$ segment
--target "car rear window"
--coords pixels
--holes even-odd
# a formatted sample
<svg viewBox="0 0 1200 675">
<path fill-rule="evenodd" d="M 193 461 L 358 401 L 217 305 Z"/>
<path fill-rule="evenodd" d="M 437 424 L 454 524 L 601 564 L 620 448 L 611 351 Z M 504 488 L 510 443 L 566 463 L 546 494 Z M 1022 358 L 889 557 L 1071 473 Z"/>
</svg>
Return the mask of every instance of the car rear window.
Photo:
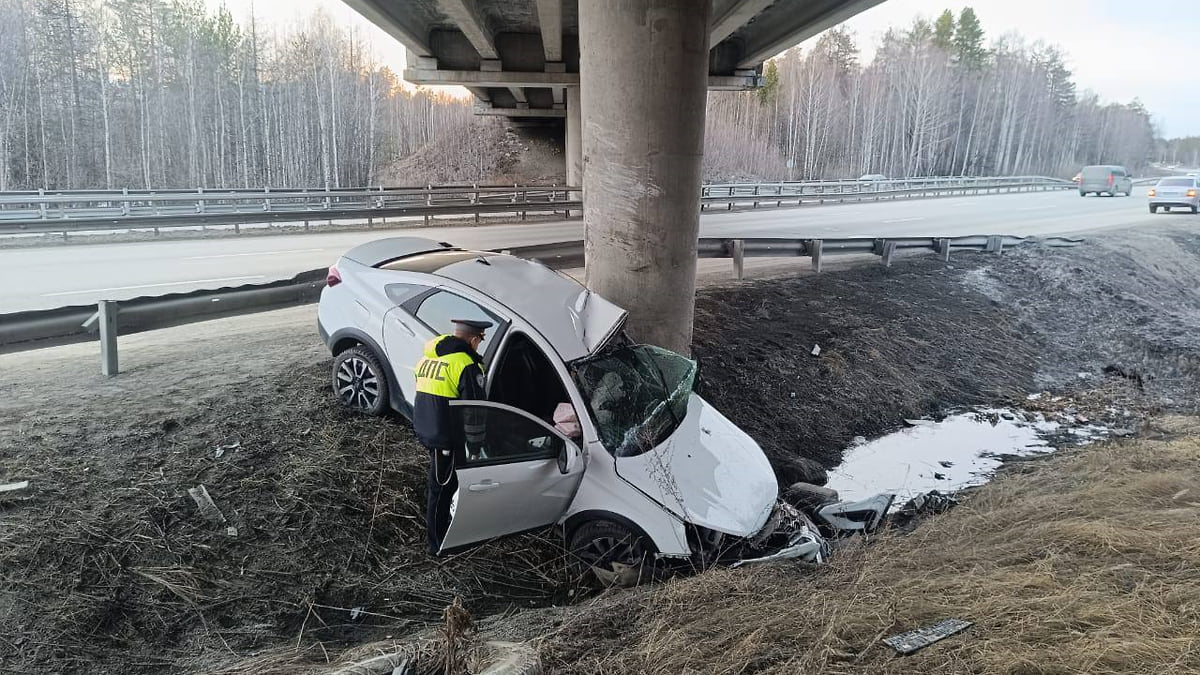
<svg viewBox="0 0 1200 675">
<path fill-rule="evenodd" d="M 1158 186 L 1161 187 L 1194 187 L 1195 183 L 1194 179 L 1188 178 L 1167 178 L 1159 181 Z"/>
</svg>

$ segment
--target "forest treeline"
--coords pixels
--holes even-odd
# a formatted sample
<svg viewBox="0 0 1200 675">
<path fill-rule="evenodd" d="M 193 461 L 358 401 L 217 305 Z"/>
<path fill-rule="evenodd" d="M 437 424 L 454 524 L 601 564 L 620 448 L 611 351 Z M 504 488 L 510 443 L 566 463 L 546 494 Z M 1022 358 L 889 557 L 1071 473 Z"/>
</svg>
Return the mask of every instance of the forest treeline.
<svg viewBox="0 0 1200 675">
<path fill-rule="evenodd" d="M 372 59 L 362 37 L 340 28 L 321 13 L 286 34 L 262 31 L 253 22 L 240 26 L 225 8 L 209 12 L 202 0 L 0 0 L 0 190 L 45 188 L 354 186 L 380 183 L 380 170 L 435 139 L 476 123 L 470 107 L 456 98 L 405 89 L 395 74 Z"/>
<path fill-rule="evenodd" d="M 147 187 L 334 187 L 425 181 L 411 169 L 439 161 L 438 180 L 486 180 L 513 150 L 499 142 L 501 121 L 476 117 L 465 100 L 403 86 L 395 73 L 374 60 L 363 38 L 319 14 L 285 31 L 237 21 L 226 9 L 210 10 L 202 0 L 0 0 L 0 190 Z M 903 175 L 1069 174 L 1088 163 L 1120 163 L 1139 168 L 1151 160 L 1200 163 L 1200 139 L 1156 140 L 1149 112 L 1139 103 L 1103 103 L 1095 94 L 1077 92 L 1060 50 L 1008 36 L 988 42 L 978 18 L 968 9 L 886 33 L 868 64 L 848 31 L 830 31 L 811 47 L 793 49 L 766 65 L 766 88 L 753 92 L 714 92 L 709 98 L 704 174 L 711 179 L 791 179 L 847 177 L 868 173 Z M 423 161 L 403 162 L 416 152 Z"/>
<path fill-rule="evenodd" d="M 845 177 L 877 172 L 891 176 L 1036 174 L 1069 176 L 1085 164 L 1110 163 L 1140 168 L 1166 152 L 1166 142 L 1156 140 L 1150 113 L 1139 103 L 1103 103 L 1095 93 L 1078 91 L 1059 48 L 1026 42 L 1012 34 L 987 42 L 979 17 L 968 7 L 956 16 L 947 9 L 933 22 L 919 19 L 906 29 L 890 29 L 881 39 L 870 62 L 865 64 L 851 34 L 843 29 L 826 32 L 811 49 L 793 49 L 766 66 L 766 87 L 756 92 L 710 95 L 706 174 L 713 176 L 755 176 L 789 178 Z"/>
</svg>

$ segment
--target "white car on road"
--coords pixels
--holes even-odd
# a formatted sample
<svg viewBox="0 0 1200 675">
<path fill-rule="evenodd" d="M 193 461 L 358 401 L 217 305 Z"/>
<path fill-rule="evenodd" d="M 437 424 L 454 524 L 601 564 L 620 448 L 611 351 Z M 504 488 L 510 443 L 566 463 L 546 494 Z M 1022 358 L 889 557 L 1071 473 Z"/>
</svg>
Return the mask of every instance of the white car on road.
<svg viewBox="0 0 1200 675">
<path fill-rule="evenodd" d="M 876 528 L 892 502 L 889 494 L 852 504 L 836 503 L 836 495 L 803 485 L 788 492 L 795 499 L 781 501 L 775 475 L 759 445 L 693 391 L 698 369 L 693 361 L 667 350 L 632 343 L 622 334 L 626 312 L 568 277 L 533 261 L 406 236 L 372 241 L 348 251 L 331 269 L 319 305 L 319 331 L 334 355 L 332 382 L 341 403 L 375 415 L 391 409 L 409 417 L 415 394 L 414 368 L 427 341 L 451 330 L 450 318 L 486 320 L 494 324 L 480 350 L 487 367 L 487 401 L 455 401 L 451 405 L 478 409 L 487 420 L 484 453 L 473 459 L 460 447 L 455 460 L 459 489 L 443 552 L 501 536 L 558 524 L 581 572 L 591 571 L 604 584 L 629 584 L 665 568 L 790 557 L 819 561 L 829 552 L 825 536 Z M 572 410 L 579 424 L 555 425 L 563 410 Z"/>
<path fill-rule="evenodd" d="M 1168 177 L 1160 179 L 1155 186 L 1148 191 L 1148 204 L 1150 213 L 1156 213 L 1161 208 L 1166 212 L 1170 212 L 1171 208 L 1182 208 L 1187 209 L 1194 214 L 1200 211 L 1200 177 L 1190 176 Z"/>
</svg>

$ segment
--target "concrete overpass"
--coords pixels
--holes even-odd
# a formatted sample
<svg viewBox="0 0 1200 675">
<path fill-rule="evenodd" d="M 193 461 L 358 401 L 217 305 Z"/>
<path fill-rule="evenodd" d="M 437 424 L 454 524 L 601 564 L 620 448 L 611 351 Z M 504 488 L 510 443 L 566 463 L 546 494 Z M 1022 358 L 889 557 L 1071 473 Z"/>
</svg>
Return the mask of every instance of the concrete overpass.
<svg viewBox="0 0 1200 675">
<path fill-rule="evenodd" d="M 344 0 L 406 46 L 410 59 L 403 78 L 415 84 L 466 86 L 475 96 L 477 113 L 541 119 L 565 118 L 567 181 L 584 187 L 588 287 L 631 309 L 630 331 L 639 339 L 686 352 L 690 343 L 706 94 L 709 89 L 751 89 L 761 84 L 762 61 L 884 0 Z"/>
</svg>

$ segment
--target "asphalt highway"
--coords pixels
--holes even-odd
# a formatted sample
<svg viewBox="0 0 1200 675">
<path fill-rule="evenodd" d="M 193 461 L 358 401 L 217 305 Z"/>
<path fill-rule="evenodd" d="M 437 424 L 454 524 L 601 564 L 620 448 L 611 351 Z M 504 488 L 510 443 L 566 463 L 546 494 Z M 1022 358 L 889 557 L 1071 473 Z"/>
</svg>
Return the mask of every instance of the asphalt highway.
<svg viewBox="0 0 1200 675">
<path fill-rule="evenodd" d="M 0 313 L 92 303 L 105 298 L 117 300 L 205 288 L 215 288 L 287 278 L 300 271 L 331 265 L 343 251 L 365 241 L 388 236 L 423 236 L 468 247 L 490 248 L 583 239 L 583 223 L 574 221 L 460 227 L 437 227 L 386 231 L 362 231 L 147 242 L 59 245 L 34 248 L 0 249 Z M 1166 218 L 1192 218 L 1200 226 L 1200 217 L 1181 213 L 1149 215 L 1144 188 L 1136 188 L 1133 197 L 1079 197 L 1075 191 L 1042 192 L 845 204 L 706 213 L 701 219 L 701 237 L 848 237 L 945 236 L 1002 234 L 1047 236 L 1062 234 L 1073 235 L 1161 222 Z"/>
</svg>

